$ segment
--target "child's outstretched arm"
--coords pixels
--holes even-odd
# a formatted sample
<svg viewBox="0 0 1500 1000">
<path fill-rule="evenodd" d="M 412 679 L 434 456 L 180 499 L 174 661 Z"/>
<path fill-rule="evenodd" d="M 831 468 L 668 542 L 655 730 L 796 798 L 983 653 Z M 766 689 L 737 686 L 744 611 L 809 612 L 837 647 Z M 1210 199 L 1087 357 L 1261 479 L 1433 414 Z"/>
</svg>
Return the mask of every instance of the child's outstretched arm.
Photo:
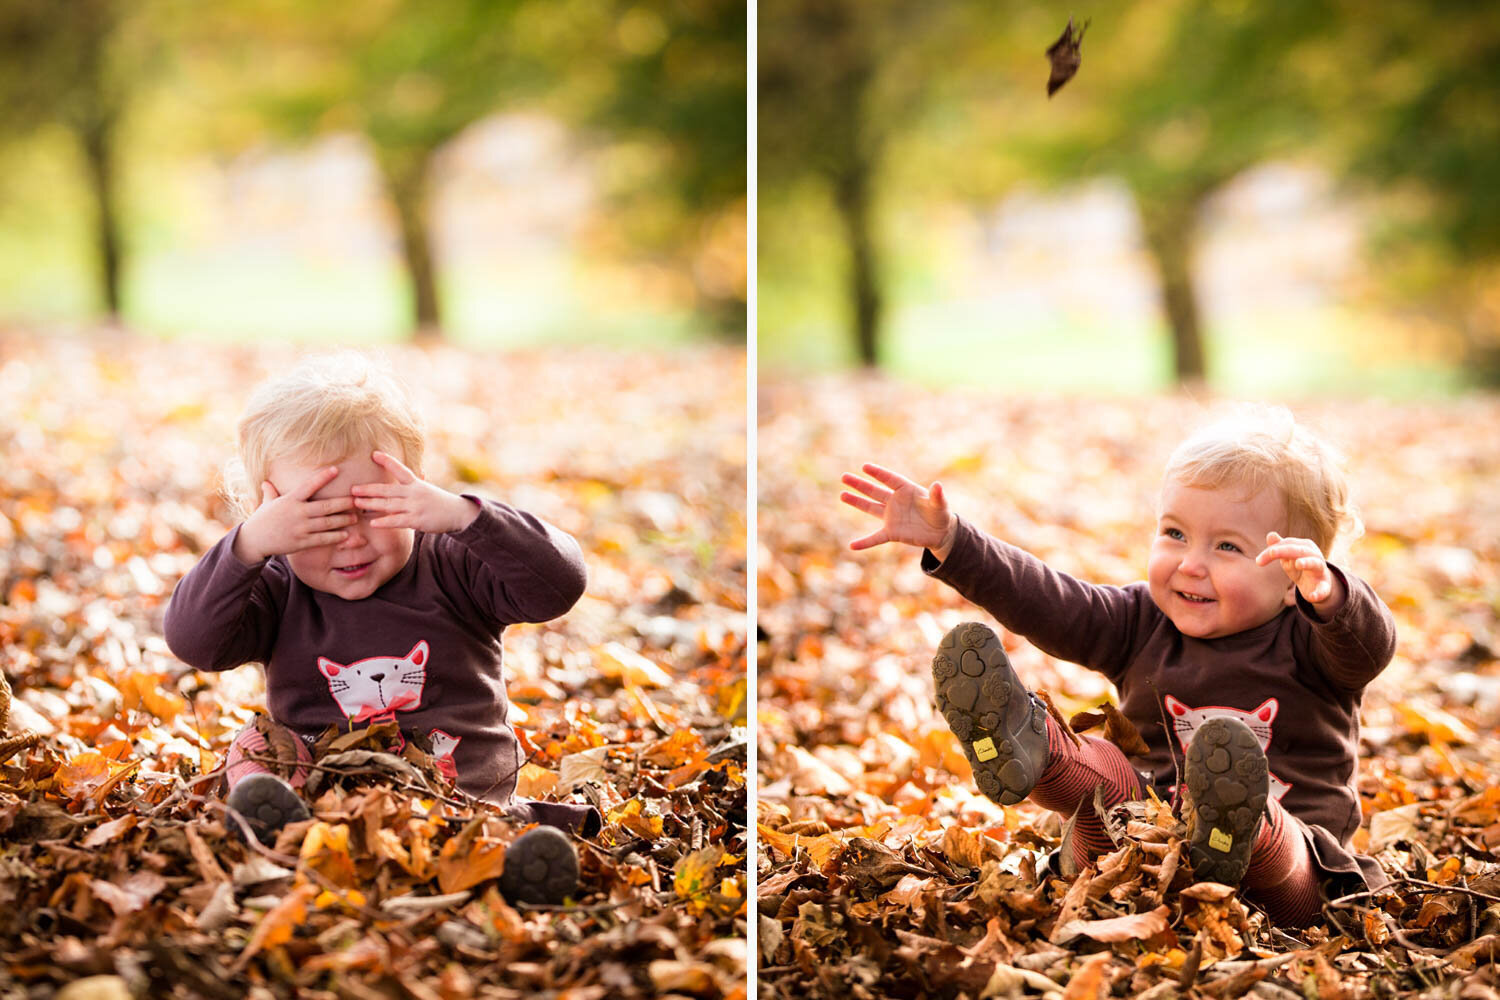
<svg viewBox="0 0 1500 1000">
<path fill-rule="evenodd" d="M 925 488 L 897 473 L 872 463 L 861 466 L 869 480 L 847 473 L 841 481 L 858 493 L 842 492 L 841 501 L 882 521 L 880 528 L 850 543 L 850 549 L 860 550 L 891 542 L 924 547 L 932 556 L 923 555 L 923 569 L 995 617 L 1001 623 L 1051 655 L 1088 666 L 1115 681 L 1128 662 L 1143 632 L 1150 602 L 1144 585 L 1129 589 L 1093 585 L 1054 570 L 1027 552 L 982 532 L 950 511 L 940 482 Z"/>
<path fill-rule="evenodd" d="M 877 482 L 872 482 L 852 474 L 844 474 L 842 482 L 860 493 L 842 492 L 839 498 L 851 507 L 881 519 L 882 527 L 850 543 L 850 549 L 858 551 L 890 542 L 907 544 L 930 550 L 939 562 L 944 561 L 951 550 L 956 535 L 957 519 L 948 508 L 942 486 L 936 481 L 926 489 L 896 472 L 866 462 L 861 470 Z"/>
</svg>

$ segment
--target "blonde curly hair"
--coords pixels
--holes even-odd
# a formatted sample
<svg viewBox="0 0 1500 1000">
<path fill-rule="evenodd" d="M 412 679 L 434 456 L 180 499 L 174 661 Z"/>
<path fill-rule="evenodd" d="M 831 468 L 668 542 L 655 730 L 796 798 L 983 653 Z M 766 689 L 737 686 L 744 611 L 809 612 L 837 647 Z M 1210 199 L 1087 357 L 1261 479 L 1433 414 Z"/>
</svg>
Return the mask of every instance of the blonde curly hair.
<svg viewBox="0 0 1500 1000">
<path fill-rule="evenodd" d="M 419 414 L 387 363 L 355 351 L 308 357 L 289 373 L 263 382 L 252 393 L 237 426 L 239 453 L 224 469 L 225 494 L 238 515 L 245 518 L 261 502 L 260 484 L 267 479 L 270 463 L 284 457 L 316 466 L 379 448 L 397 456 L 420 476 L 425 436 Z"/>
<path fill-rule="evenodd" d="M 1267 487 L 1278 488 L 1285 500 L 1289 534 L 1312 539 L 1326 556 L 1362 536 L 1364 527 L 1350 494 L 1341 453 L 1298 423 L 1290 410 L 1283 406 L 1243 405 L 1192 434 L 1172 451 L 1163 478 L 1196 488 L 1217 489 L 1235 485 L 1252 495 Z"/>
</svg>

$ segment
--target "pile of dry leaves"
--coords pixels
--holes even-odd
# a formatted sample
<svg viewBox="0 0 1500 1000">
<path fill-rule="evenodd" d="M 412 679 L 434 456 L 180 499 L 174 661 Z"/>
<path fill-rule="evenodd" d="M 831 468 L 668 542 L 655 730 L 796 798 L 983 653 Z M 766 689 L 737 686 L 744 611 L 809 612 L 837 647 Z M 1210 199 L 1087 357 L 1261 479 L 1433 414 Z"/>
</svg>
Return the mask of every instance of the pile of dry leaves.
<svg viewBox="0 0 1500 1000">
<path fill-rule="evenodd" d="M 953 506 L 981 526 L 1088 580 L 1125 584 L 1143 575 L 1159 473 L 1167 452 L 1202 415 L 1203 403 L 1177 398 L 1090 400 L 927 391 L 874 378 L 762 381 L 759 400 L 758 947 L 759 986 L 763 997 L 1283 997 L 1498 997 L 1495 957 L 1500 947 L 1500 661 L 1496 657 L 1500 591 L 1500 441 L 1472 429 L 1500 425 L 1500 401 L 1485 397 L 1436 403 L 1308 402 L 1293 409 L 1345 448 L 1368 532 L 1342 562 L 1373 584 L 1396 614 L 1402 641 L 1395 661 L 1365 694 L 1360 785 L 1367 820 L 1354 841 L 1396 878 L 1389 892 L 1331 900 L 1320 923 L 1302 932 L 1277 927 L 1228 887 L 1189 882 L 1179 824 L 1161 803 L 1138 804 L 1113 816 L 1117 849 L 1081 873 L 1064 874 L 1055 858 L 1065 833 L 1057 818 L 1028 803 L 1000 808 L 974 791 L 965 759 L 931 703 L 929 661 L 945 630 L 984 614 L 921 574 L 914 551 L 849 552 L 847 543 L 870 529 L 837 500 L 840 474 L 875 460 L 925 483 L 941 478 Z M 1110 694 L 1100 677 L 1004 636 L 1017 670 L 1069 714 L 1098 709 Z M 1108 714 L 1089 711 L 1084 726 Z"/>
<path fill-rule="evenodd" d="M 0 337 L 0 656 L 7 682 L 0 780 L 0 997 L 522 997 L 744 996 L 746 954 L 746 727 L 744 355 L 708 349 L 667 356 L 553 352 L 504 356 L 439 349 L 388 348 L 430 421 L 429 478 L 526 506 L 579 537 L 591 569 L 588 595 L 561 621 L 506 631 L 506 676 L 527 755 L 521 794 L 594 802 L 606 818 L 603 833 L 580 841 L 581 897 L 558 909 L 511 907 L 495 891 L 506 845 L 521 831 L 491 808 L 462 801 L 416 746 L 392 754 L 387 732 L 358 731 L 332 739 L 311 784 L 314 816 L 265 849 L 234 837 L 215 775 L 230 738 L 265 702 L 257 667 L 214 675 L 185 670 L 160 640 L 160 617 L 175 582 L 232 522 L 217 489 L 218 468 L 233 448 L 233 423 L 251 385 L 295 360 L 292 348 L 173 345 L 113 332 L 84 336 L 15 332 Z"/>
</svg>

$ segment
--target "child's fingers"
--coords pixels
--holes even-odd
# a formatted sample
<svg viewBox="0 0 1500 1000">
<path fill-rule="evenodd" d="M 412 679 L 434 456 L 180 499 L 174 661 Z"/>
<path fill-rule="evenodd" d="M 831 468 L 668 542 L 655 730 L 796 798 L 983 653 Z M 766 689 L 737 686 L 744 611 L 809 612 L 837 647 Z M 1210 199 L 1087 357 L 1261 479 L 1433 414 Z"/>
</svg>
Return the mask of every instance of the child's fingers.
<svg viewBox="0 0 1500 1000">
<path fill-rule="evenodd" d="M 877 517 L 883 517 L 886 509 L 885 505 L 848 492 L 841 492 L 840 497 L 841 501 L 854 508 Z"/>
<path fill-rule="evenodd" d="M 387 497 L 361 496 L 354 499 L 355 506 L 360 510 L 366 512 L 380 511 L 387 512 L 403 508 L 405 504 L 404 498 L 398 497 Z"/>
<path fill-rule="evenodd" d="M 335 465 L 317 470 L 304 479 L 291 494 L 300 500 L 309 500 L 317 492 L 338 476 L 338 469 Z"/>
<path fill-rule="evenodd" d="M 329 545 L 336 544 L 348 538 L 348 532 L 344 530 L 320 532 L 304 536 L 288 551 L 297 551 Z"/>
<path fill-rule="evenodd" d="M 916 483 L 893 471 L 872 463 L 867 463 L 862 466 L 862 470 L 868 475 L 893 490 L 899 489 L 905 486 L 921 489 Z"/>
<path fill-rule="evenodd" d="M 852 474 L 844 474 L 841 480 L 843 484 L 852 488 L 881 503 L 887 502 L 892 494 L 890 490 L 884 488 Z"/>
<path fill-rule="evenodd" d="M 323 517 L 350 511 L 355 509 L 355 499 L 351 496 L 342 496 L 316 501 L 306 501 L 306 511 L 309 517 Z"/>
<path fill-rule="evenodd" d="M 280 495 L 273 484 L 268 480 L 261 483 L 261 502 L 264 503 L 277 499 Z"/>
<path fill-rule="evenodd" d="M 850 543 L 851 550 L 858 551 L 874 547 L 889 541 L 889 536 L 883 527 L 874 532 Z"/>
<path fill-rule="evenodd" d="M 410 484 L 419 478 L 398 459 L 387 453 L 375 450 L 372 454 L 372 460 L 383 468 L 395 475 L 399 483 Z"/>
<path fill-rule="evenodd" d="M 373 482 L 351 486 L 351 495 L 357 498 L 364 497 L 393 497 L 409 495 L 410 491 L 408 484 L 399 483 L 395 484 Z"/>
<path fill-rule="evenodd" d="M 935 505 L 940 509 L 946 509 L 946 499 L 944 490 L 940 482 L 934 481 L 928 491 L 929 496 Z"/>
<path fill-rule="evenodd" d="M 335 532 L 353 525 L 358 522 L 358 514 L 344 513 L 312 518 L 307 523 L 307 530 L 316 534 Z"/>
<path fill-rule="evenodd" d="M 1321 558 L 1321 553 L 1317 551 L 1315 547 L 1304 543 L 1286 541 L 1270 546 L 1257 555 L 1256 560 L 1257 564 L 1262 566 L 1267 565 L 1274 560 L 1288 562 L 1305 557 L 1314 557 Z"/>
</svg>

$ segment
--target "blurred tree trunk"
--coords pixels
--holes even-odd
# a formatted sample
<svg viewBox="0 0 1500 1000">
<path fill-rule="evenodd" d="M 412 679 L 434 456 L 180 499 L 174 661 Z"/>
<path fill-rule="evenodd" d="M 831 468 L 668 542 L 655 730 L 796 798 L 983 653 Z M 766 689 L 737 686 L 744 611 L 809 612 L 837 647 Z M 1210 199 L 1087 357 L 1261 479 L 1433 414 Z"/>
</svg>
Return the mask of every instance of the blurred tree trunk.
<svg viewBox="0 0 1500 1000">
<path fill-rule="evenodd" d="M 880 284 L 879 253 L 873 230 L 874 182 L 882 141 L 879 124 L 871 120 L 866 110 L 876 71 L 875 57 L 864 45 L 851 46 L 833 83 L 834 107 L 840 109 L 826 136 L 826 170 L 850 255 L 847 290 L 858 361 L 868 368 L 879 364 L 884 298 Z"/>
<path fill-rule="evenodd" d="M 94 236 L 101 295 L 109 320 L 119 321 L 122 310 L 123 245 L 116 193 L 116 144 L 122 96 L 107 80 L 106 47 L 117 25 L 118 9 L 109 4 L 95 4 L 58 16 L 74 16 L 78 37 L 74 106 L 65 119 L 80 145 L 86 165 L 88 185 L 95 205 Z"/>
<path fill-rule="evenodd" d="M 435 272 L 435 266 L 429 235 L 427 204 L 432 150 L 422 150 L 412 154 L 379 157 L 387 188 L 396 211 L 404 263 L 412 284 L 414 336 L 417 340 L 437 340 L 443 335 Z"/>
<path fill-rule="evenodd" d="M 877 252 L 871 230 L 872 198 L 870 179 L 872 166 L 867 163 L 853 163 L 849 169 L 835 180 L 835 198 L 840 216 L 843 222 L 850 254 L 849 292 L 853 313 L 855 341 L 859 360 L 865 366 L 874 367 L 878 364 L 883 302 L 878 280 Z"/>
<path fill-rule="evenodd" d="M 96 206 L 94 242 L 97 250 L 101 290 L 108 318 L 118 322 L 122 309 L 121 279 L 122 251 L 118 213 L 114 195 L 115 179 L 113 148 L 114 131 L 112 121 L 101 119 L 81 126 L 78 135 L 87 163 L 89 183 Z"/>
<path fill-rule="evenodd" d="M 1199 211 L 1203 198 L 1198 195 L 1180 198 L 1149 198 L 1137 192 L 1136 199 L 1146 244 L 1156 263 L 1160 284 L 1162 301 L 1173 342 L 1175 379 L 1180 384 L 1202 383 L 1206 378 L 1206 360 L 1200 310 L 1192 268 Z"/>
</svg>

